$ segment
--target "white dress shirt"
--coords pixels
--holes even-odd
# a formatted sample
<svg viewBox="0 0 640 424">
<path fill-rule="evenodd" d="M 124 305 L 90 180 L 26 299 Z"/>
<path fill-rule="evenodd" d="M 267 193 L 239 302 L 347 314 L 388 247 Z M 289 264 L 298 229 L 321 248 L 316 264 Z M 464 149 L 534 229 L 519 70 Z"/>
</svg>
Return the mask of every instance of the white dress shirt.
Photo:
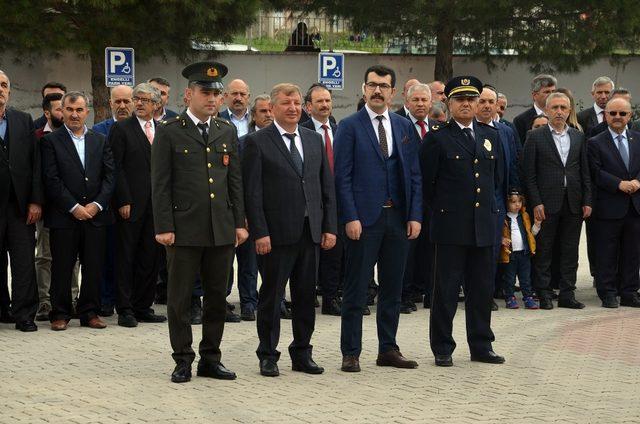
<svg viewBox="0 0 640 424">
<path fill-rule="evenodd" d="M 465 126 L 454 119 L 454 120 L 458 126 L 459 126 L 461 130 L 465 130 L 463 129 L 468 128 L 470 129 L 472 134 L 475 140 L 475 132 L 473 128 L 473 122 L 467 126 Z"/>
<path fill-rule="evenodd" d="M 378 131 L 379 121 L 377 118 L 380 115 L 384 117 L 382 121 L 383 127 L 385 130 L 388 149 L 388 153 L 389 157 L 393 155 L 393 140 L 392 129 L 389 114 L 388 108 L 381 114 L 379 114 L 371 110 L 367 104 L 365 104 L 365 108 L 370 118 L 374 131 L 379 143 L 380 139 Z"/>
<path fill-rule="evenodd" d="M 200 123 L 205 123 L 207 124 L 209 129 L 211 128 L 211 117 L 207 117 L 209 118 L 204 122 L 203 122 L 193 114 L 189 108 L 187 108 L 187 114 L 196 126 L 200 134 L 202 134 L 202 130 L 198 127 L 197 126 Z"/>
<path fill-rule="evenodd" d="M 515 252 L 524 250 L 524 245 L 521 232 L 519 226 L 517 218 L 519 214 L 517 213 L 508 212 L 507 214 L 510 219 L 511 241 L 511 251 Z"/>
<path fill-rule="evenodd" d="M 233 123 L 237 130 L 237 134 L 238 138 L 239 138 L 247 134 L 249 129 L 249 123 L 250 119 L 248 109 L 243 116 L 239 118 L 229 109 L 230 121 Z"/>
<path fill-rule="evenodd" d="M 419 135 L 420 134 L 422 133 L 422 129 L 420 125 L 418 123 L 418 119 L 413 116 L 410 112 L 407 112 L 407 116 L 409 117 L 417 131 Z M 425 128 L 426 132 L 425 135 L 429 132 L 428 117 L 423 120 L 425 124 Z"/>
<path fill-rule="evenodd" d="M 534 105 L 533 105 L 536 112 L 536 115 L 546 115 L 545 111 L 541 109 L 534 103 Z"/>
<path fill-rule="evenodd" d="M 598 123 L 602 123 L 604 119 L 604 109 L 600 108 L 596 103 L 595 102 L 593 106 L 597 119 Z"/>
<path fill-rule="evenodd" d="M 333 148 L 333 140 L 334 138 L 333 133 L 330 122 L 327 120 L 326 124 L 324 124 L 312 117 L 311 118 L 312 122 L 317 133 L 318 133 L 322 136 L 323 144 L 324 146 L 325 142 L 325 130 L 321 127 L 324 125 L 328 126 L 327 127 L 327 132 L 328 132 L 331 145 Z"/>
<path fill-rule="evenodd" d="M 281 137 L 285 144 L 288 150 L 291 152 L 290 139 L 283 134 L 290 133 L 284 129 L 274 120 L 273 122 L 281 135 Z M 295 145 L 304 163 L 304 153 L 298 128 L 296 125 L 296 130 L 292 133 L 295 134 Z"/>
<path fill-rule="evenodd" d="M 568 127 L 567 123 L 562 131 L 563 132 L 558 132 L 548 123 L 552 136 L 553 140 L 560 157 L 563 165 L 566 166 L 566 162 L 567 160 L 570 148 L 570 137 L 568 133 Z M 566 175 L 564 177 L 564 186 L 566 187 L 567 184 Z"/>
<path fill-rule="evenodd" d="M 82 135 L 79 136 L 75 135 L 65 124 L 65 127 L 67 130 L 75 147 L 83 167 L 85 167 L 85 136 L 88 130 L 86 126 L 84 126 Z M 80 205 L 77 203 L 68 211 L 72 213 Z M 97 202 L 91 202 L 96 204 L 101 212 L 104 208 Z"/>
</svg>

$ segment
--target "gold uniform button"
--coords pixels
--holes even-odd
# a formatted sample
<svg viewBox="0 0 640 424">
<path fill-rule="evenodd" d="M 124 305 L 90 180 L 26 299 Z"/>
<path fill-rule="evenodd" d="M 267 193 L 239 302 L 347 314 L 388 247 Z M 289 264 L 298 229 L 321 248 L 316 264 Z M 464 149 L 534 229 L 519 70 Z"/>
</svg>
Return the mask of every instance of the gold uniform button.
<svg viewBox="0 0 640 424">
<path fill-rule="evenodd" d="M 493 154 L 490 158 L 493 160 L 494 158 Z"/>
<path fill-rule="evenodd" d="M 480 187 L 479 189 L 478 187 L 476 190 L 477 193 L 480 193 L 481 191 Z"/>
<path fill-rule="evenodd" d="M 212 166 L 211 162 L 210 164 L 209 162 L 207 165 L 208 168 L 211 168 Z"/>
<path fill-rule="evenodd" d="M 206 149 L 207 152 L 210 152 L 211 150 L 208 146 Z"/>
<path fill-rule="evenodd" d="M 210 179 L 208 180 L 211 185 L 213 183 L 213 179 L 212 178 L 208 178 Z"/>
<path fill-rule="evenodd" d="M 88 177 L 85 177 L 85 181 L 89 181 Z"/>
<path fill-rule="evenodd" d="M 480 206 L 481 205 L 477 202 L 476 201 L 475 206 L 476 208 Z"/>
<path fill-rule="evenodd" d="M 474 164 L 477 164 L 478 163 L 478 159 L 476 159 L 478 158 L 474 159 Z"/>
<path fill-rule="evenodd" d="M 215 194 L 213 193 L 212 194 L 211 192 L 210 197 L 212 200 L 215 196 Z"/>
<path fill-rule="evenodd" d="M 479 178 L 479 173 L 475 173 L 475 177 L 478 178 Z"/>
</svg>

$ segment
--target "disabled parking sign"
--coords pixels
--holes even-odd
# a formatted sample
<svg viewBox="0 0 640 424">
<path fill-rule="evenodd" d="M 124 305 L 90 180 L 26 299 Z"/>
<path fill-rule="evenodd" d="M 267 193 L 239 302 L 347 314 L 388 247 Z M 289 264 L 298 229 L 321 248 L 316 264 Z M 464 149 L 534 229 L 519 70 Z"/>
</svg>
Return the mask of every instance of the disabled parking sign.
<svg viewBox="0 0 640 424">
<path fill-rule="evenodd" d="M 120 47 L 107 47 L 105 50 L 105 83 L 107 87 L 111 87 L 120 85 L 135 86 L 134 48 Z"/>
<path fill-rule="evenodd" d="M 318 82 L 324 84 L 328 89 L 337 90 L 344 90 L 344 53 L 320 52 L 318 58 Z"/>
</svg>

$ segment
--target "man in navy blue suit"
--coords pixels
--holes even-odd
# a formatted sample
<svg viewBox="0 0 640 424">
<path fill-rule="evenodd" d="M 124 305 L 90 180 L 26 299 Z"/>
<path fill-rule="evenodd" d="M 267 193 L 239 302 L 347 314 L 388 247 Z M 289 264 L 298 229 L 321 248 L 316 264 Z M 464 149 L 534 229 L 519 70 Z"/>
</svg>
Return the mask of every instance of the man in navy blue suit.
<svg viewBox="0 0 640 424">
<path fill-rule="evenodd" d="M 596 288 L 604 308 L 615 308 L 619 306 L 616 295 L 620 294 L 620 306 L 640 307 L 640 299 L 638 292 L 640 285 L 639 271 L 640 207 L 640 133 L 628 129 L 627 125 L 632 115 L 631 105 L 626 99 L 616 98 L 609 101 L 605 108 L 608 129 L 588 141 L 587 145 L 591 172 L 595 190 L 594 197 L 595 201 L 592 220 L 595 245 L 600 248 L 596 258 Z"/>
<path fill-rule="evenodd" d="M 132 116 L 134 107 L 132 97 L 132 87 L 121 85 L 110 88 L 110 98 L 109 102 L 112 113 L 112 117 L 93 125 L 93 131 L 100 133 L 106 137 L 109 133 L 111 127 L 115 121 L 122 121 Z"/>
<path fill-rule="evenodd" d="M 403 277 L 410 240 L 418 237 L 421 229 L 422 214 L 421 179 L 417 159 L 418 140 L 411 122 L 388 110 L 389 101 L 395 93 L 395 72 L 386 66 L 375 65 L 368 68 L 364 76 L 363 91 L 366 104 L 360 111 L 344 119 L 339 125 L 334 144 L 336 192 L 339 223 L 345 225 L 346 239 L 345 276 L 342 309 L 341 350 L 343 355 L 342 370 L 348 372 L 360 372 L 359 357 L 361 352 L 363 310 L 366 304 L 368 284 L 376 261 L 379 269 L 379 299 L 377 308 L 378 352 L 377 365 L 404 368 L 417 368 L 417 362 L 403 358 L 396 341 Z"/>
</svg>

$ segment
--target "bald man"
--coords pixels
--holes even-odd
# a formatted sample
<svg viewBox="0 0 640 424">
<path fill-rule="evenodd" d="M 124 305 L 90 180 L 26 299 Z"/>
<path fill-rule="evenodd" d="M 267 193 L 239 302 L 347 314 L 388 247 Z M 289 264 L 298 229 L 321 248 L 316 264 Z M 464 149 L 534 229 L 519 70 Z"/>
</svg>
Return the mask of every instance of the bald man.
<svg viewBox="0 0 640 424">
<path fill-rule="evenodd" d="M 403 90 L 402 95 L 404 102 L 402 107 L 395 111 L 395 113 L 408 119 L 409 115 L 408 100 L 407 95 L 409 88 L 416 84 L 420 84 L 420 81 L 416 79 L 409 79 L 405 84 Z"/>
<path fill-rule="evenodd" d="M 239 138 L 247 134 L 249 129 L 249 123 L 251 119 L 248 107 L 249 106 L 250 92 L 249 86 L 242 79 L 234 79 L 227 86 L 224 93 L 224 99 L 227 106 L 226 110 L 219 113 L 219 117 L 230 121 L 237 129 Z"/>
<path fill-rule="evenodd" d="M 132 115 L 134 107 L 132 97 L 133 90 L 131 86 L 119 85 L 118 86 L 112 87 L 110 91 L 110 98 L 109 102 L 112 114 L 112 117 L 108 119 L 98 123 L 93 126 L 92 130 L 107 136 L 108 136 L 109 131 L 114 122 L 124 120 L 128 118 Z"/>
</svg>

